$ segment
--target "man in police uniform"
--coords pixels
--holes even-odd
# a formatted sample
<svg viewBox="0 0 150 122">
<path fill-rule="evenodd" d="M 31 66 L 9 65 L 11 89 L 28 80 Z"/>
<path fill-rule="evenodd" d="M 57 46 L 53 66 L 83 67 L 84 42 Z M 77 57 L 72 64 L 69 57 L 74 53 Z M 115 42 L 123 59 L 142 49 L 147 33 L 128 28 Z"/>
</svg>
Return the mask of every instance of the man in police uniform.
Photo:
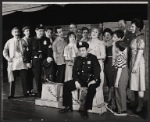
<svg viewBox="0 0 150 122">
<path fill-rule="evenodd" d="M 84 109 L 82 113 L 81 111 L 81 116 L 84 118 L 88 118 L 88 110 L 91 109 L 92 109 L 93 99 L 96 93 L 96 89 L 100 84 L 100 71 L 101 71 L 99 63 L 96 57 L 96 56 L 93 55 L 88 53 L 89 44 L 86 42 L 78 42 L 77 45 L 78 51 L 79 49 L 80 56 L 77 57 L 75 61 L 75 63 L 73 69 L 73 80 L 64 83 L 63 92 L 63 106 L 65 106 L 65 108 L 60 110 L 59 112 L 64 113 L 70 111 L 72 111 L 72 96 L 71 92 L 82 87 L 88 87 L 87 93 L 85 101 Z"/>
<path fill-rule="evenodd" d="M 48 39 L 48 42 L 46 46 L 45 46 L 48 50 L 47 56 L 48 56 L 50 61 L 52 62 L 48 63 L 47 60 L 46 58 L 43 62 L 44 71 L 45 79 L 44 78 L 45 82 L 51 81 L 54 81 L 54 76 L 53 78 L 54 74 L 54 69 L 55 67 L 54 66 L 56 65 L 53 58 L 53 52 L 52 47 L 53 39 L 52 35 L 53 31 L 53 28 L 49 27 L 46 27 L 45 30 L 45 37 L 47 41 Z"/>
<path fill-rule="evenodd" d="M 42 25 L 38 25 L 40 26 L 37 26 L 35 30 L 36 34 L 36 37 L 33 38 L 31 42 L 32 53 L 33 63 L 32 61 L 33 67 L 34 75 L 36 83 L 38 95 L 38 97 L 41 97 L 42 85 L 41 74 L 42 76 L 42 66 L 43 60 L 47 59 L 48 64 L 50 61 L 51 63 L 51 59 L 52 58 L 48 57 L 48 47 L 50 43 L 48 39 L 45 37 L 44 36 L 44 26 Z"/>
</svg>

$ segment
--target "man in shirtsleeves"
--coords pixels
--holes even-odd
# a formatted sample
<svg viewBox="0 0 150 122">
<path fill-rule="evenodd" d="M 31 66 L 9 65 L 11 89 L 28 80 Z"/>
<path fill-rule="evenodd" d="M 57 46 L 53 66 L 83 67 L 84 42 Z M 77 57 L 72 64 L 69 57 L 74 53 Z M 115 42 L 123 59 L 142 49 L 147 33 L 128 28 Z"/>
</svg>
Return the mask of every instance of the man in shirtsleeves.
<svg viewBox="0 0 150 122">
<path fill-rule="evenodd" d="M 64 38 L 63 30 L 61 26 L 57 26 L 56 28 L 55 26 L 55 32 L 57 36 L 52 46 L 53 52 L 53 54 L 54 60 L 57 65 L 56 77 L 56 81 L 55 82 L 59 83 L 63 83 L 65 78 L 65 66 L 66 68 L 64 54 L 64 50 L 67 45 L 67 43 Z"/>
<path fill-rule="evenodd" d="M 9 99 L 10 99 L 14 98 L 15 92 L 15 85 L 17 78 L 18 75 L 20 75 L 23 89 L 23 93 L 25 97 L 28 97 L 27 90 L 26 82 L 27 80 L 27 70 L 26 72 L 27 67 L 23 60 L 23 55 L 24 49 L 23 51 L 24 40 L 23 41 L 20 37 L 20 32 L 19 28 L 15 27 L 13 28 L 11 33 L 12 33 L 13 38 L 9 39 L 6 43 L 4 47 L 3 54 L 4 58 L 8 61 L 8 78 L 10 85 L 10 92 L 8 98 Z"/>
<path fill-rule="evenodd" d="M 122 19 L 121 18 L 118 22 L 118 29 L 123 31 L 124 33 L 124 38 L 121 40 L 124 41 L 127 46 L 126 57 L 127 55 L 127 63 L 129 70 L 130 68 L 131 55 L 131 53 L 132 55 L 130 45 L 131 41 L 135 38 L 135 34 L 132 33 L 131 30 L 130 31 L 127 27 L 127 23 L 126 20 Z M 129 100 L 132 104 L 134 100 L 134 95 L 133 90 L 132 92 L 129 88 L 129 82 L 128 85 L 127 92 L 127 96 L 128 102 Z"/>
</svg>

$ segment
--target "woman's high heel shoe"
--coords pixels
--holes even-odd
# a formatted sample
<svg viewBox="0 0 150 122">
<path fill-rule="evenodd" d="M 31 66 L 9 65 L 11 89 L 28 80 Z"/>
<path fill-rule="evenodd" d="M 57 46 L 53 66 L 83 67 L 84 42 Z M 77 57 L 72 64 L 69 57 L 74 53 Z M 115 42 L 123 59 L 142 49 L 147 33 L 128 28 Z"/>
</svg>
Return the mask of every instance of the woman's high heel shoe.
<svg viewBox="0 0 150 122">
<path fill-rule="evenodd" d="M 138 106 L 136 110 L 136 112 L 141 112 L 144 106 L 143 103 L 143 98 L 139 98 L 139 101 Z"/>
</svg>

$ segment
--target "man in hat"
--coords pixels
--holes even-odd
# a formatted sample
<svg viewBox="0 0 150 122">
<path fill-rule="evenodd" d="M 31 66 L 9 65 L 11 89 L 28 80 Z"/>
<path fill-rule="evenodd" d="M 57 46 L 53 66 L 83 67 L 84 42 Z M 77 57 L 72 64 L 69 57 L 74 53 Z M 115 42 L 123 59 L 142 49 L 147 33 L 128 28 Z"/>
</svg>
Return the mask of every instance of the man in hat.
<svg viewBox="0 0 150 122">
<path fill-rule="evenodd" d="M 124 38 L 122 40 L 126 42 L 127 46 L 130 46 L 131 41 L 132 41 L 135 36 L 127 27 L 127 23 L 126 20 L 122 19 L 121 18 L 118 22 L 118 29 L 123 31 L 124 33 Z"/>
<path fill-rule="evenodd" d="M 79 49 L 80 56 L 77 57 L 75 61 L 75 63 L 73 69 L 73 80 L 69 81 L 64 83 L 63 92 L 63 106 L 65 106 L 65 108 L 60 110 L 59 112 L 64 113 L 69 112 L 67 111 L 72 111 L 72 96 L 71 92 L 82 87 L 88 87 L 87 92 L 86 98 L 85 100 L 84 109 L 81 113 L 81 116 L 84 118 L 88 118 L 88 110 L 91 109 L 92 109 L 93 100 L 96 93 L 96 89 L 100 84 L 100 66 L 97 57 L 89 53 L 88 52 L 89 44 L 86 42 L 78 42 L 77 45 L 78 51 Z"/>
<path fill-rule="evenodd" d="M 22 39 L 24 40 L 26 44 L 24 46 L 25 50 L 24 48 L 24 54 L 23 52 L 24 58 L 24 62 L 26 63 L 27 67 L 27 91 L 30 97 L 31 96 L 35 96 L 35 93 L 31 90 L 33 90 L 33 72 L 32 67 L 31 63 L 32 65 L 31 54 L 31 50 L 29 46 L 31 42 L 30 33 L 30 27 L 28 26 L 24 26 L 22 29 L 22 31 L 24 35 Z"/>
<path fill-rule="evenodd" d="M 36 34 L 36 35 L 37 36 L 32 39 L 30 47 L 31 47 L 32 57 L 33 70 L 36 83 L 38 95 L 38 97 L 41 97 L 42 85 L 42 81 L 41 77 L 42 73 L 42 66 L 43 60 L 47 59 L 47 62 L 51 62 L 51 58 L 48 57 L 48 47 L 50 43 L 48 39 L 44 37 L 44 26 L 42 25 L 38 25 L 40 26 L 37 26 L 35 30 Z"/>
<path fill-rule="evenodd" d="M 20 38 L 20 31 L 18 27 L 14 27 L 11 32 L 13 37 L 14 38 L 9 39 L 6 43 L 4 47 L 3 54 L 3 55 L 8 62 L 8 78 L 10 85 L 10 92 L 8 98 L 9 99 L 10 99 L 14 98 L 15 92 L 15 85 L 17 78 L 18 75 L 20 75 L 23 89 L 23 93 L 25 97 L 28 97 L 27 90 L 26 82 L 27 80 L 27 73 L 26 71 L 27 67 L 23 60 L 23 50 L 24 52 L 23 46 L 25 43 L 23 42 L 25 41 Z"/>
<path fill-rule="evenodd" d="M 71 23 L 69 27 L 69 29 L 70 31 L 75 33 L 77 42 L 81 40 L 82 36 L 83 35 L 78 34 L 78 29 L 76 24 L 72 23 Z"/>
</svg>

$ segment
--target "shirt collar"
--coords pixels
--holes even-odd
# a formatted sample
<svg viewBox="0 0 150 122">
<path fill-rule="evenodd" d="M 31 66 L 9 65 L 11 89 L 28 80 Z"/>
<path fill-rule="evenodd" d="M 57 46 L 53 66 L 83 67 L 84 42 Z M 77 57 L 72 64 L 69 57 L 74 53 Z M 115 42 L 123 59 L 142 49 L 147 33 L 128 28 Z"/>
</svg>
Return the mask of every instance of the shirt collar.
<svg viewBox="0 0 150 122">
<path fill-rule="evenodd" d="M 18 41 L 22 38 L 18 37 L 20 38 L 15 38 L 13 37 L 14 40 Z"/>
</svg>

